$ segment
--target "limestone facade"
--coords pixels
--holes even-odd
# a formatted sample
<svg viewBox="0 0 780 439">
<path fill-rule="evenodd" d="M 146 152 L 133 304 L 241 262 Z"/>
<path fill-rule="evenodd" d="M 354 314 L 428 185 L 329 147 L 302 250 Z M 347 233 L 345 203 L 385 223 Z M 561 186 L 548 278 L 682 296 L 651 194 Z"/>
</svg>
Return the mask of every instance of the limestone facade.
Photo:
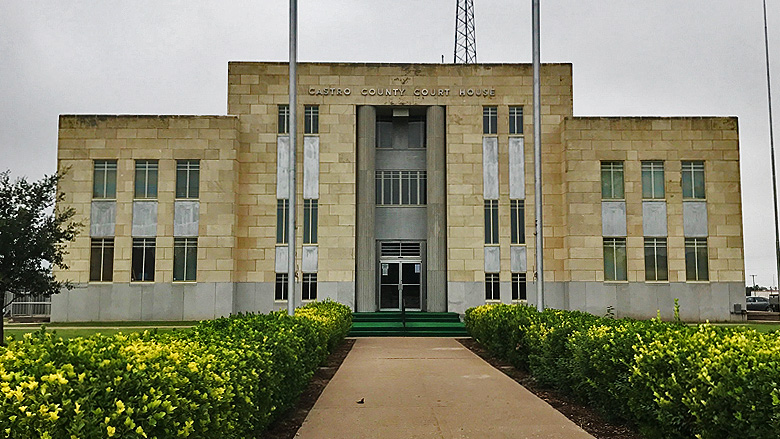
<svg viewBox="0 0 780 439">
<path fill-rule="evenodd" d="M 210 318 L 242 311 L 265 312 L 286 307 L 275 295 L 281 245 L 277 244 L 277 185 L 280 107 L 288 103 L 288 72 L 286 63 L 231 62 L 228 67 L 228 116 L 60 116 L 58 158 L 59 170 L 69 169 L 61 184 L 65 205 L 74 207 L 86 228 L 68 248 L 68 270 L 57 275 L 78 283 L 80 287 L 53 297 L 52 320 L 165 320 Z M 675 297 L 681 300 L 681 312 L 690 320 L 740 320 L 742 316 L 730 312 L 736 302 L 744 305 L 744 273 L 740 190 L 738 125 L 736 118 L 586 118 L 573 116 L 572 67 L 569 63 L 542 65 L 542 126 L 546 305 L 643 318 L 661 315 L 670 319 Z M 318 238 L 315 246 L 317 298 L 338 300 L 360 311 L 376 311 L 381 305 L 358 297 L 379 297 L 381 284 L 357 285 L 357 272 L 362 258 L 373 258 L 377 279 L 382 278 L 381 254 L 368 255 L 367 247 L 358 245 L 361 236 L 374 243 L 374 219 L 367 226 L 359 211 L 359 153 L 360 108 L 374 108 L 379 116 L 394 109 L 443 114 L 445 155 L 428 154 L 429 186 L 436 171 L 444 171 L 444 200 L 427 199 L 428 205 L 443 205 L 443 228 L 429 222 L 426 233 L 441 235 L 446 269 L 443 302 L 435 306 L 422 287 L 420 309 L 462 311 L 486 302 L 486 254 L 498 255 L 499 293 L 489 299 L 511 302 L 513 273 L 525 274 L 528 304 L 535 304 L 532 68 L 524 64 L 481 64 L 477 65 L 304 63 L 299 65 L 297 249 L 298 268 L 312 265 L 303 259 L 304 137 L 315 137 L 318 147 Z M 154 282 L 131 281 L 134 211 L 134 168 L 137 159 L 159 162 L 157 203 Z M 648 283 L 645 276 L 642 177 L 642 161 L 663 162 L 668 254 L 668 280 Z M 177 160 L 199 160 L 196 279 L 174 281 L 175 219 Z M 114 199 L 114 242 L 113 279 L 109 282 L 90 281 L 91 239 L 96 237 L 91 223 L 98 200 L 92 198 L 95 160 L 117 160 L 116 191 Z M 703 162 L 706 197 L 698 201 L 704 210 L 709 279 L 693 282 L 687 280 L 681 167 L 688 162 Z M 623 163 L 625 236 L 626 280 L 605 281 L 604 227 L 601 166 L 606 162 Z M 497 141 L 498 242 L 485 244 L 485 142 Z M 511 198 L 524 200 L 525 244 L 510 243 L 510 163 L 522 163 L 524 193 Z M 318 132 L 304 134 L 306 106 L 318 107 Z M 521 133 L 509 133 L 510 108 L 524 108 Z M 496 108 L 496 133 L 484 133 L 484 107 Z M 524 143 L 522 158 L 510 157 L 510 137 Z M 382 165 L 369 163 L 369 180 Z M 357 289 L 377 289 L 362 296 Z M 294 297 L 301 302 L 300 286 Z"/>
</svg>

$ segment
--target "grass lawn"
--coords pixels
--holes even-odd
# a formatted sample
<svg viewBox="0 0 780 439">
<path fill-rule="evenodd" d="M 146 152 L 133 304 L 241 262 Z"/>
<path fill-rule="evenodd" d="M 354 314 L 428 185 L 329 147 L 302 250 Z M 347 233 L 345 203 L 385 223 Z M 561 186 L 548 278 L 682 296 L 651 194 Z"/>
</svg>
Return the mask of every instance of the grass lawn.
<svg viewBox="0 0 780 439">
<path fill-rule="evenodd" d="M 86 337 L 99 333 L 106 335 L 113 335 L 117 333 L 130 333 L 156 329 L 160 332 L 172 331 L 177 329 L 177 327 L 188 327 L 194 325 L 197 321 L 165 321 L 163 322 L 88 322 L 66 323 L 50 323 L 44 324 L 48 331 L 55 332 L 57 336 L 65 338 Z M 4 330 L 6 337 L 12 336 L 16 339 L 22 338 L 23 334 L 36 331 L 40 329 L 41 325 L 10 325 L 6 324 Z"/>
</svg>

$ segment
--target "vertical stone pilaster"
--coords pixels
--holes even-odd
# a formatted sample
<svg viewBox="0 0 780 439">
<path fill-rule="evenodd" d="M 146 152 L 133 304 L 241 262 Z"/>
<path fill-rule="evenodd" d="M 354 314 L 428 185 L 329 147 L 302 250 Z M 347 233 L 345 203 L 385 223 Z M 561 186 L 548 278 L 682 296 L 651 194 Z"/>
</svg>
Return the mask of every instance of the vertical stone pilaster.
<svg viewBox="0 0 780 439">
<path fill-rule="evenodd" d="M 372 312 L 377 310 L 376 277 L 375 213 L 375 173 L 376 109 L 371 106 L 359 106 L 357 113 L 357 184 L 356 253 L 357 269 L 356 276 L 355 309 L 359 312 Z"/>
<path fill-rule="evenodd" d="M 428 180 L 427 217 L 427 290 L 426 312 L 442 312 L 447 311 L 447 282 L 446 275 L 447 271 L 446 200 L 446 183 L 445 108 L 441 106 L 432 106 L 427 109 L 426 123 L 427 129 L 427 176 Z"/>
</svg>

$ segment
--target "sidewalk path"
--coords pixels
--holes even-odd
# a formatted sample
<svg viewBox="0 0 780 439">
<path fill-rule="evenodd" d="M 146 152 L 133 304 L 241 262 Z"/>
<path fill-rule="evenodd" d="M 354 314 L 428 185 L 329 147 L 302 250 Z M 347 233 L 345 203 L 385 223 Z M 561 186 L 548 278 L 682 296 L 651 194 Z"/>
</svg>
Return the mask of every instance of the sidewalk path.
<svg viewBox="0 0 780 439">
<path fill-rule="evenodd" d="M 475 355 L 452 338 L 358 338 L 353 348 L 314 406 L 298 432 L 298 439 L 389 438 L 509 438 L 582 439 L 593 438 L 546 403 Z"/>
</svg>

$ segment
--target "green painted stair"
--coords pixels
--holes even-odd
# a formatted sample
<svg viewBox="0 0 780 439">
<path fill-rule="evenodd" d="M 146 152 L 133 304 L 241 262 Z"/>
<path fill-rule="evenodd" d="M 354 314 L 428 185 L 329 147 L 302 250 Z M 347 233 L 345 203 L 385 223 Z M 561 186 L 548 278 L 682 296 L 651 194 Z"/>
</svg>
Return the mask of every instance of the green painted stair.
<svg viewBox="0 0 780 439">
<path fill-rule="evenodd" d="M 415 337 L 466 337 L 468 334 L 457 313 L 405 312 L 405 320 L 399 311 L 383 311 L 371 313 L 353 313 L 353 323 L 349 336 L 354 337 L 400 336 Z"/>
</svg>

